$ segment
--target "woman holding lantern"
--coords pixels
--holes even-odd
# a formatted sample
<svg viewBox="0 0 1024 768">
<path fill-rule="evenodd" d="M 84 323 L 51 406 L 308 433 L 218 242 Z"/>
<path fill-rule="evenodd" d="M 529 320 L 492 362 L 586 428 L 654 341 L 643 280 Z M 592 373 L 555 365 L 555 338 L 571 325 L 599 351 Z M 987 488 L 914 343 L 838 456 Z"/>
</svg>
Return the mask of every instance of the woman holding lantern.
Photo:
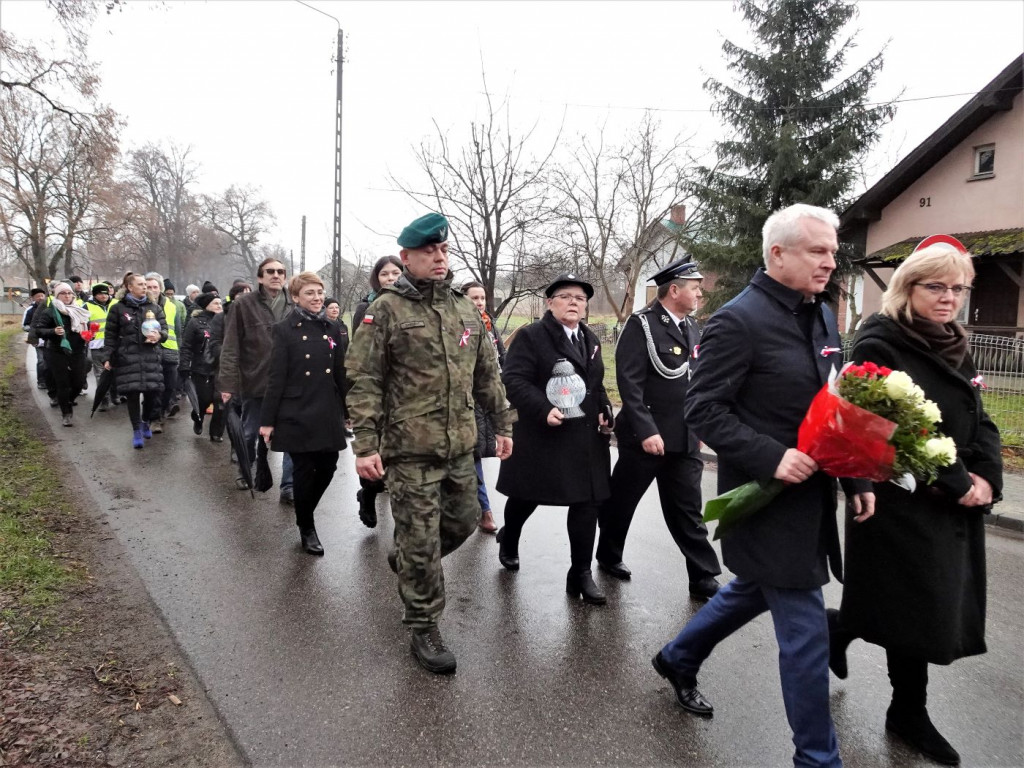
<svg viewBox="0 0 1024 768">
<path fill-rule="evenodd" d="M 567 525 L 572 559 L 566 582 L 566 593 L 592 604 L 605 604 L 606 597 L 593 580 L 591 569 L 599 503 L 609 496 L 611 406 L 603 384 L 604 369 L 600 340 L 582 321 L 594 287 L 572 274 L 562 274 L 545 289 L 548 310 L 541 319 L 521 329 L 509 347 L 502 376 L 508 400 L 518 413 L 512 439 L 519 442 L 513 456 L 502 463 L 496 489 L 509 497 L 505 507 L 505 525 L 498 531 L 499 561 L 507 570 L 519 570 L 519 540 L 524 525 L 538 505 L 568 506 Z"/>
</svg>

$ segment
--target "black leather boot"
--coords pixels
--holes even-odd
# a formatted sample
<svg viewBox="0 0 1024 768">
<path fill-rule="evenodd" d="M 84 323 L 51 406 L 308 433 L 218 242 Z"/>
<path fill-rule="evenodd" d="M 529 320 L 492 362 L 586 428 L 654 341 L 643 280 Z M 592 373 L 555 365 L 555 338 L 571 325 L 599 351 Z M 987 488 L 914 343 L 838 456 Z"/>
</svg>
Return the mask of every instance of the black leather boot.
<svg viewBox="0 0 1024 768">
<path fill-rule="evenodd" d="M 909 745 L 931 759 L 942 764 L 955 766 L 960 764 L 960 755 L 937 730 L 930 720 L 926 707 L 927 697 L 927 662 L 921 658 L 901 654 L 887 649 L 887 662 L 889 678 L 893 688 L 892 701 L 886 715 L 886 730 L 897 736 Z"/>
<path fill-rule="evenodd" d="M 366 489 L 360 489 L 357 493 L 357 500 L 359 507 L 359 517 L 362 523 L 367 527 L 372 529 L 377 526 L 378 520 L 375 505 L 377 492 Z"/>
<path fill-rule="evenodd" d="M 302 549 L 309 554 L 320 556 L 324 555 L 324 549 L 319 539 L 315 528 L 309 528 L 305 529 L 300 529 L 300 534 Z"/>
<path fill-rule="evenodd" d="M 587 603 L 598 605 L 604 605 L 607 600 L 606 596 L 594 582 L 591 569 L 577 573 L 569 572 L 566 583 L 566 592 L 573 597 L 580 596 Z"/>
<path fill-rule="evenodd" d="M 852 634 L 841 628 L 839 621 L 839 611 L 835 609 L 826 609 L 829 635 L 829 667 L 838 679 L 846 679 L 848 675 L 848 668 L 846 656 L 847 648 L 854 638 Z"/>
<path fill-rule="evenodd" d="M 513 551 L 512 547 L 507 545 L 506 540 L 506 530 L 504 526 L 496 533 L 496 540 L 499 546 L 498 557 L 499 561 L 504 568 L 511 571 L 518 571 L 520 567 L 520 563 L 517 550 Z"/>
</svg>

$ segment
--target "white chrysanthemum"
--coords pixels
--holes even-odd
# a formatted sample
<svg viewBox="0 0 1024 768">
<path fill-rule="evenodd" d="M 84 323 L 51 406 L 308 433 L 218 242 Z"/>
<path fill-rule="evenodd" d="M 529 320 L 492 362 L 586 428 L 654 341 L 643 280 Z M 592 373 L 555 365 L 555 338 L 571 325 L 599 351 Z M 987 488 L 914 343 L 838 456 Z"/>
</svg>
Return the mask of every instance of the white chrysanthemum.
<svg viewBox="0 0 1024 768">
<path fill-rule="evenodd" d="M 925 418 L 934 424 L 941 421 L 942 415 L 940 410 L 936 403 L 928 399 L 924 399 L 921 405 L 921 409 Z"/>
<path fill-rule="evenodd" d="M 948 437 L 938 437 L 927 440 L 924 446 L 924 452 L 928 457 L 937 459 L 947 466 L 953 464 L 956 460 L 956 447 L 952 438 Z"/>
<path fill-rule="evenodd" d="M 915 388 L 919 389 L 910 376 L 904 372 L 896 370 L 889 374 L 885 379 L 885 383 L 886 393 L 892 398 L 896 400 L 901 400 L 906 399 L 912 395 Z"/>
</svg>

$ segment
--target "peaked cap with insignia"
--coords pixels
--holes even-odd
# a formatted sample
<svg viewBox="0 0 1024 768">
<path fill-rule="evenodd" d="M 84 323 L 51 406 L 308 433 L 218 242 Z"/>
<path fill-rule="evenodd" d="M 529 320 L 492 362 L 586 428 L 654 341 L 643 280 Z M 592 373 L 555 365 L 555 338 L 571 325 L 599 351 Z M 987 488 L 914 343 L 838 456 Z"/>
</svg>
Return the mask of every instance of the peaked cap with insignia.
<svg viewBox="0 0 1024 768">
<path fill-rule="evenodd" d="M 657 286 L 661 286 L 673 280 L 682 279 L 703 279 L 703 275 L 699 274 L 697 263 L 684 259 L 680 259 L 670 264 L 650 278 L 655 282 Z"/>
<path fill-rule="evenodd" d="M 431 244 L 438 244 L 448 241 L 448 220 L 440 214 L 432 212 L 418 218 L 404 228 L 397 239 L 397 243 L 403 248 L 412 249 L 419 249 Z"/>
</svg>

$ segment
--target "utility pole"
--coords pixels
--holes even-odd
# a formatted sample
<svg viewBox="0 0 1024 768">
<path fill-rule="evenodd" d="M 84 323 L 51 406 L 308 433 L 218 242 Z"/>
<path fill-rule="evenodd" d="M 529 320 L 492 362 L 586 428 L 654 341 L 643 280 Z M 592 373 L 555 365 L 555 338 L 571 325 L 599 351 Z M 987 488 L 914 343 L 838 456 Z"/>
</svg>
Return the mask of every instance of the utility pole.
<svg viewBox="0 0 1024 768">
<path fill-rule="evenodd" d="M 300 260 L 300 271 L 305 271 L 306 267 L 306 216 L 303 214 L 301 222 L 301 237 Z"/>
<path fill-rule="evenodd" d="M 334 222 L 333 255 L 332 260 L 332 290 L 334 296 L 340 295 L 340 275 L 341 210 L 342 200 L 342 128 L 343 82 L 342 78 L 343 62 L 343 32 L 339 24 L 337 35 L 337 49 L 336 72 L 337 78 L 336 111 L 335 177 Z"/>
</svg>

